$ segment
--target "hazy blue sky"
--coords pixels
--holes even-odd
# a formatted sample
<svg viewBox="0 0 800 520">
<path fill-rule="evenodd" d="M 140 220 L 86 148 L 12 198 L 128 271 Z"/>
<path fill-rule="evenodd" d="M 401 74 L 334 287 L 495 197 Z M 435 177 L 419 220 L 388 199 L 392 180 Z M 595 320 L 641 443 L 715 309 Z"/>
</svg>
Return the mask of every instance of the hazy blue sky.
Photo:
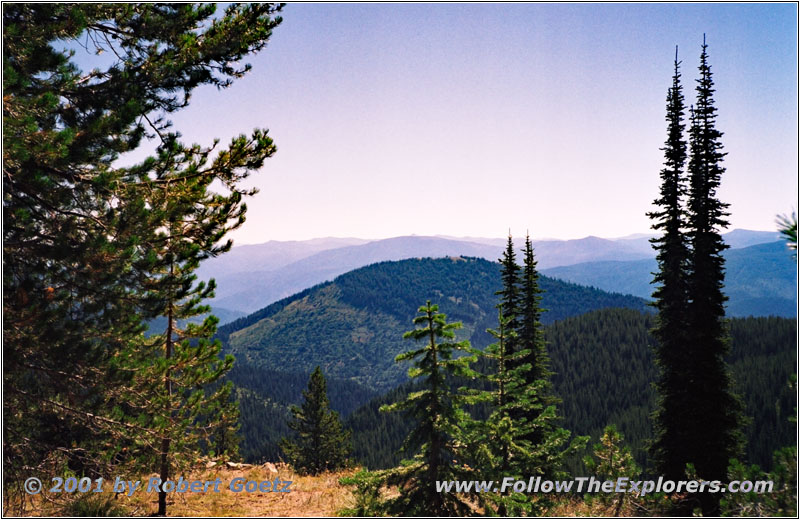
<svg viewBox="0 0 800 520">
<path fill-rule="evenodd" d="M 675 49 L 678 44 L 687 103 L 692 103 L 703 32 L 707 37 L 727 166 L 719 196 L 730 205 L 732 228 L 774 229 L 775 214 L 788 212 L 796 205 L 798 185 L 797 14 L 794 4 L 682 4 L 382 5 L 290 4 L 267 49 L 250 60 L 254 71 L 224 92 L 207 87 L 196 91 L 191 106 L 172 119 L 187 141 L 204 143 L 267 126 L 279 150 L 251 180 L 262 192 L 248 201 L 248 222 L 233 235 L 237 244 L 328 236 L 387 237 L 413 233 L 485 236 L 522 235 L 529 228 L 533 237 L 575 238 L 590 235 L 610 237 L 649 231 L 646 213 L 657 195 L 666 129 L 665 103 Z"/>
</svg>

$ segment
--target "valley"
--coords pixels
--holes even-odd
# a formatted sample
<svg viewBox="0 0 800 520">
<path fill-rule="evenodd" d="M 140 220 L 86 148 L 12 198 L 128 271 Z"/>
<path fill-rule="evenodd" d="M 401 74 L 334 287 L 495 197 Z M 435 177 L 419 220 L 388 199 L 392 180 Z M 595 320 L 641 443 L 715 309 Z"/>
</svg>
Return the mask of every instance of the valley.
<svg viewBox="0 0 800 520">
<path fill-rule="evenodd" d="M 485 328 L 496 327 L 496 292 L 501 286 L 499 264 L 478 258 L 448 257 L 383 262 L 360 268 L 274 303 L 257 312 L 220 327 L 218 334 L 226 352 L 236 355 L 237 363 L 228 378 L 235 383 L 242 416 L 242 455 L 251 462 L 281 458 L 277 442 L 288 433 L 289 406 L 299 402 L 309 373 L 319 365 L 328 379 L 332 407 L 339 412 L 354 435 L 355 460 L 371 468 L 389 467 L 400 462 L 399 448 L 410 426 L 401 416 L 379 413 L 379 405 L 395 401 L 410 391 L 404 369 L 393 358 L 411 346 L 403 337 L 419 304 L 429 297 L 450 319 L 464 322 L 458 336 L 481 350 L 492 340 Z M 543 276 L 542 319 L 552 364 L 554 390 L 564 403 L 560 406 L 564 426 L 577 435 L 597 437 L 606 424 L 616 424 L 624 434 L 640 464 L 646 464 L 645 444 L 652 434 L 649 419 L 656 398 L 651 386 L 656 374 L 652 358 L 654 314 L 644 298 L 608 292 Z M 732 348 L 729 358 L 738 394 L 743 397 L 747 416 L 753 418 L 747 431 L 748 459 L 769 468 L 773 449 L 791 442 L 795 431 L 788 419 L 794 400 L 787 383 L 796 365 L 796 322 L 774 316 L 731 320 Z M 753 247 L 771 254 L 772 243 Z M 577 458 L 572 467 L 581 466 Z"/>
</svg>

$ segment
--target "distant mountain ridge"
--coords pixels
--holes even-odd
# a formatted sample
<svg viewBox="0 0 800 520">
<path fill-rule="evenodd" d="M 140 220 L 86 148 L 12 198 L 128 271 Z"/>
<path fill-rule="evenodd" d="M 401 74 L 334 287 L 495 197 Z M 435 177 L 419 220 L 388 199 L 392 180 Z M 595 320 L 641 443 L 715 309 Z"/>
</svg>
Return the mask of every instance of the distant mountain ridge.
<svg viewBox="0 0 800 520">
<path fill-rule="evenodd" d="M 270 271 L 275 270 L 322 251 L 336 248 L 364 244 L 370 240 L 354 238 L 344 238 L 327 237 L 301 241 L 270 241 L 259 244 L 235 246 L 228 253 L 205 261 L 198 270 L 198 276 L 203 279 L 221 277 L 233 273 L 257 271 Z"/>
<path fill-rule="evenodd" d="M 506 240 L 499 238 L 424 236 L 413 235 L 379 240 L 369 240 L 354 238 L 328 238 L 294 242 L 268 242 L 264 244 L 236 246 L 229 253 L 203 263 L 198 273 L 201 279 L 215 278 L 217 282 L 216 298 L 210 301 L 212 307 L 248 314 L 269 304 L 347 272 L 376 262 L 428 257 L 469 256 L 495 261 L 501 256 Z M 589 262 L 646 260 L 654 256 L 647 234 L 612 239 L 593 237 L 571 240 L 535 240 L 534 245 L 540 270 Z M 723 236 L 734 247 L 747 244 L 771 241 L 778 234 L 773 232 L 734 230 Z M 617 292 L 626 292 L 624 287 L 610 288 Z M 522 238 L 515 241 L 518 250 L 522 245 Z"/>
<path fill-rule="evenodd" d="M 797 265 L 783 240 L 725 251 L 725 292 L 729 299 L 726 305 L 728 315 L 734 317 L 769 315 L 788 317 L 796 317 Z M 547 275 L 580 284 L 630 294 L 649 299 L 653 291 L 652 279 L 657 267 L 655 260 L 590 262 L 542 270 Z"/>
</svg>

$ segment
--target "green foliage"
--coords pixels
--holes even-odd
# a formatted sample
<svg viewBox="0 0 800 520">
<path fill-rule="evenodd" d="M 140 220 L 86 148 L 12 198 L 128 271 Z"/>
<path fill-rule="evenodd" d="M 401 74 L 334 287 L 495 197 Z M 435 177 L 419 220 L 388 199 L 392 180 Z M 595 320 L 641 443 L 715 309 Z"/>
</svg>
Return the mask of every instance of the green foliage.
<svg viewBox="0 0 800 520">
<path fill-rule="evenodd" d="M 638 476 L 641 470 L 636 464 L 629 447 L 623 444 L 624 440 L 622 435 L 617 429 L 615 425 L 609 425 L 604 430 L 599 442 L 593 446 L 594 457 L 586 457 L 585 462 L 588 470 L 594 474 L 607 480 L 615 480 L 620 477 L 627 477 L 632 478 Z"/>
<path fill-rule="evenodd" d="M 517 333 L 509 328 L 511 320 L 504 315 L 502 304 L 498 304 L 498 318 L 499 326 L 497 330 L 487 330 L 497 341 L 486 348 L 481 355 L 489 361 L 488 366 L 493 370 L 485 376 L 491 385 L 490 389 L 475 393 L 471 401 L 476 402 L 486 401 L 491 404 L 491 413 L 485 421 L 467 421 L 465 439 L 470 456 L 466 463 L 474 468 L 479 468 L 484 476 L 500 480 L 509 474 L 521 475 L 528 469 L 532 456 L 532 447 L 527 438 L 535 428 L 542 429 L 542 417 L 551 413 L 552 409 L 545 413 L 535 399 L 536 391 L 542 387 L 525 384 L 524 374 L 530 371 L 530 364 L 520 364 L 519 360 L 527 354 L 528 350 L 510 351 L 510 346 L 517 337 Z M 529 503 L 520 493 L 494 494 L 496 493 L 478 495 L 478 502 L 486 509 L 500 516 L 517 515 L 530 510 Z M 512 413 L 520 419 L 512 420 Z"/>
<path fill-rule="evenodd" d="M 349 508 L 345 508 L 337 512 L 337 516 L 360 517 L 369 517 L 384 516 L 386 507 L 381 495 L 381 489 L 383 485 L 384 478 L 382 472 L 372 472 L 362 469 L 351 477 L 344 477 L 339 480 L 339 485 L 355 486 L 353 493 L 355 503 L 353 507 Z"/>
<path fill-rule="evenodd" d="M 240 452 L 243 459 L 248 462 L 256 463 L 279 460 L 283 454 L 278 446 L 281 438 L 289 436 L 293 433 L 287 426 L 292 417 L 291 410 L 292 405 L 299 405 L 303 400 L 303 391 L 307 388 L 308 374 L 297 372 L 284 372 L 259 368 L 248 364 L 236 363 L 231 371 L 226 375 L 226 379 L 234 384 L 234 393 L 239 405 L 241 427 L 240 432 Z M 330 408 L 345 417 L 358 407 L 373 398 L 376 394 L 353 381 L 326 377 L 326 384 L 330 401 Z"/>
<path fill-rule="evenodd" d="M 562 465 L 565 458 L 576 453 L 584 447 L 588 438 L 578 437 L 569 442 L 570 432 L 557 426 L 556 405 L 546 403 L 542 396 L 549 382 L 542 378 L 529 383 L 526 378 L 531 372 L 531 364 L 519 362 L 530 355 L 526 348 L 510 354 L 507 344 L 509 339 L 517 337 L 517 333 L 509 328 L 511 321 L 498 305 L 499 330 L 488 330 L 498 341 L 488 346 L 482 354 L 492 371 L 485 376 L 492 388 L 474 394 L 474 401 L 491 402 L 491 411 L 484 421 L 465 421 L 467 433 L 464 439 L 471 457 L 466 460 L 471 467 L 479 468 L 483 475 L 498 481 L 509 475 L 544 476 L 558 478 L 565 476 Z M 543 513 L 550 504 L 545 498 L 532 502 L 524 494 L 511 492 L 506 494 L 482 493 L 476 498 L 484 508 L 500 516 L 527 514 L 532 512 Z"/>
<path fill-rule="evenodd" d="M 509 233 L 506 248 L 500 260 L 502 288 L 494 293 L 500 296 L 500 307 L 503 311 L 503 317 L 508 321 L 507 330 L 518 332 L 520 327 L 522 296 L 520 289 L 521 270 L 516 261 L 516 255 L 511 234 Z M 517 344 L 520 338 L 516 336 L 508 336 L 506 348 L 509 354 L 513 354 L 518 349 Z"/>
<path fill-rule="evenodd" d="M 771 481 L 773 487 L 765 493 L 755 490 L 745 493 L 728 493 L 721 501 L 721 508 L 723 516 L 797 516 L 798 497 L 797 492 L 797 445 L 784 447 L 775 451 L 773 455 L 772 471 L 766 473 L 757 465 L 753 464 L 748 466 L 735 459 L 731 460 L 728 477 L 732 480 L 748 481 Z M 796 374 L 791 374 L 788 387 L 796 396 L 796 387 L 797 381 Z M 795 400 L 794 414 L 788 418 L 788 422 L 796 426 L 797 419 L 796 415 L 797 409 Z"/>
<path fill-rule="evenodd" d="M 279 19 L 276 5 L 232 5 L 215 18 L 216 5 L 172 4 L 17 4 L 3 8 L 4 110 L 3 127 L 4 191 L 4 466 L 11 479 L 31 474 L 31 467 L 46 473 L 53 453 L 67 454 L 70 467 L 85 474 L 106 475 L 154 467 L 154 453 L 165 453 L 164 439 L 175 438 L 173 447 L 188 459 L 205 433 L 197 422 L 234 419 L 224 406 L 227 388 L 205 395 L 202 386 L 217 379 L 231 363 L 218 360 L 219 346 L 202 339 L 213 333 L 215 318 L 177 330 L 168 325 L 161 337 L 145 339 L 146 322 L 160 315 L 189 316 L 201 310 L 200 300 L 213 294 L 213 284 L 193 286 L 192 272 L 198 260 L 224 252 L 231 244 L 221 242 L 226 232 L 244 221 L 243 197 L 251 193 L 239 183 L 276 150 L 264 129 L 240 136 L 220 150 L 182 144 L 165 116 L 187 106 L 192 90 L 201 85 L 227 86 L 250 69 L 240 60 L 264 47 Z M 115 165 L 121 154 L 137 149 L 146 137 L 158 140 L 155 154 L 124 169 Z M 59 50 L 75 40 L 91 55 L 107 52 L 113 58 L 88 71 L 81 70 L 75 51 Z M 228 195 L 211 192 L 219 183 Z"/>
<path fill-rule="evenodd" d="M 465 397 L 451 391 L 446 382 L 446 377 L 471 378 L 475 376 L 468 365 L 476 359 L 468 341 L 455 341 L 455 331 L 463 325 L 459 322 L 447 323 L 445 315 L 438 312 L 439 308 L 428 300 L 426 305 L 419 308 L 413 323 L 418 326 L 404 334 L 403 338 L 424 342 L 425 346 L 397 355 L 396 362 L 411 361 L 414 365 L 408 370 L 409 378 L 422 380 L 422 389 L 409 394 L 405 400 L 380 408 L 386 412 L 403 411 L 415 423 L 404 444 L 405 449 L 415 453 L 415 457 L 384 473 L 384 482 L 390 486 L 398 486 L 399 496 L 386 500 L 385 507 L 388 514 L 415 516 L 463 516 L 470 511 L 469 505 L 453 493 L 437 493 L 435 482 L 462 478 L 467 474 L 459 465 L 458 459 L 464 459 L 461 428 L 467 417 L 461 408 Z M 454 357 L 459 351 L 470 355 Z"/>
<path fill-rule="evenodd" d="M 281 448 L 296 471 L 306 474 L 316 475 L 325 471 L 333 471 L 346 467 L 351 449 L 350 432 L 343 429 L 337 413 L 329 408 L 326 379 L 318 366 L 309 378 L 307 390 L 303 392 L 304 401 L 301 407 L 293 406 L 291 410 L 294 419 L 287 425 L 296 432 L 295 439 L 282 439 Z"/>
<path fill-rule="evenodd" d="M 593 446 L 593 457 L 586 456 L 584 460 L 587 470 L 598 479 L 615 481 L 621 477 L 627 477 L 632 480 L 639 476 L 641 470 L 637 465 L 632 455 L 629 447 L 625 445 L 623 437 L 618 431 L 615 425 L 610 425 L 605 428 L 599 442 Z M 614 516 L 619 516 L 626 501 L 629 497 L 627 493 L 616 493 L 612 496 L 605 494 L 601 495 L 601 500 L 607 505 L 614 503 Z"/>
<path fill-rule="evenodd" d="M 750 481 L 771 481 L 773 486 L 771 491 L 763 492 L 752 491 L 744 493 L 727 493 L 721 500 L 721 511 L 723 516 L 734 516 L 757 517 L 770 516 L 793 517 L 797 516 L 797 451 L 796 446 L 790 446 L 776 451 L 774 455 L 773 471 L 767 473 L 755 464 L 747 466 L 734 458 L 731 462 L 728 476 L 729 480 Z"/>
<path fill-rule="evenodd" d="M 531 240 L 528 234 L 525 243 L 521 283 L 520 324 L 518 328 L 520 348 L 529 352 L 522 358 L 523 363 L 528 363 L 530 368 L 525 375 L 525 379 L 528 384 L 538 381 L 544 381 L 544 387 L 541 392 L 537 393 L 539 399 L 548 404 L 556 404 L 558 400 L 545 394 L 550 390 L 550 378 L 552 374 L 549 369 L 550 362 L 543 333 L 542 316 L 547 310 L 541 307 L 544 291 L 540 286 L 537 265 Z"/>
</svg>

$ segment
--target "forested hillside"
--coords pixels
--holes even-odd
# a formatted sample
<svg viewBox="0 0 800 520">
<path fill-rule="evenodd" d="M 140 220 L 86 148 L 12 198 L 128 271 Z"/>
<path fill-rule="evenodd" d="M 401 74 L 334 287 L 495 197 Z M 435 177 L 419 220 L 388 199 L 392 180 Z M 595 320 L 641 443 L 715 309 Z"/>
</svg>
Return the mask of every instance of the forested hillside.
<svg viewBox="0 0 800 520">
<path fill-rule="evenodd" d="M 617 424 L 640 464 L 646 463 L 645 443 L 651 436 L 650 415 L 654 407 L 654 392 L 651 385 L 656 375 L 652 352 L 653 341 L 648 331 L 655 325 L 652 315 L 629 309 L 602 309 L 556 322 L 545 328 L 554 373 L 553 382 L 556 394 L 564 400 L 561 409 L 564 426 L 577 435 L 590 434 L 595 440 L 606 424 Z M 752 420 L 746 431 L 748 461 L 770 467 L 772 451 L 795 441 L 795 425 L 788 420 L 794 413 L 794 393 L 789 386 L 789 377 L 796 371 L 796 324 L 792 319 L 774 318 L 731 319 L 731 352 L 729 356 L 737 391 L 745 403 L 746 413 Z M 345 423 L 354 431 L 354 456 L 361 462 L 372 468 L 388 467 L 398 463 L 401 458 L 397 452 L 410 427 L 401 415 L 377 412 L 381 404 L 397 401 L 412 388 L 405 385 L 373 400 L 350 415 Z"/>
<path fill-rule="evenodd" d="M 290 431 L 287 425 L 290 415 L 289 409 L 291 405 L 299 403 L 308 380 L 308 374 L 288 371 L 266 370 L 238 363 L 226 378 L 235 384 L 235 396 L 239 403 L 241 416 L 240 439 L 240 453 L 243 459 L 253 462 L 278 460 L 282 457 L 277 445 L 282 437 L 289 435 Z M 328 391 L 332 408 L 344 416 L 350 413 L 375 396 L 375 392 L 367 389 L 353 381 L 333 378 L 327 378 Z"/>
<path fill-rule="evenodd" d="M 281 370 L 290 365 L 294 371 L 310 373 L 318 364 L 329 377 L 354 380 L 369 389 L 386 391 L 406 380 L 405 370 L 394 362 L 394 357 L 404 349 L 402 336 L 420 301 L 434 300 L 448 316 L 465 324 L 460 337 L 470 339 L 475 346 L 485 346 L 490 339 L 484 330 L 496 321 L 495 293 L 500 287 L 499 264 L 480 259 L 459 257 L 440 259 L 414 259 L 376 264 L 342 275 L 334 280 L 275 303 L 258 312 L 220 328 L 219 337 L 223 339 L 226 351 L 235 355 L 239 363 L 270 370 Z M 630 296 L 610 293 L 543 277 L 545 323 L 605 307 L 625 307 L 641 310 L 648 309 L 645 300 Z"/>
</svg>

